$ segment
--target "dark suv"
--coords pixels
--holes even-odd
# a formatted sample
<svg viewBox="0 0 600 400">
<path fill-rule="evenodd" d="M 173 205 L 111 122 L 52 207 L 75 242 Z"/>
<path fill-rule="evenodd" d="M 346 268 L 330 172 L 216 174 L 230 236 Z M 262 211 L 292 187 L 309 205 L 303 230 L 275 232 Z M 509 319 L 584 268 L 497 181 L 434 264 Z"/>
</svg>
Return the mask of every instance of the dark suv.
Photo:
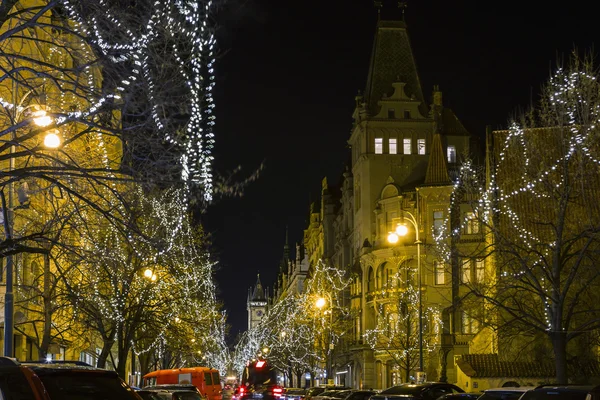
<svg viewBox="0 0 600 400">
<path fill-rule="evenodd" d="M 83 399 L 98 400 L 102 399 L 121 400 L 136 400 L 140 399 L 130 387 L 118 376 L 116 372 L 99 369 L 80 362 L 20 363 L 12 358 L 0 357 L 0 399 L 36 400 L 40 399 L 49 400 L 74 400 Z"/>
<path fill-rule="evenodd" d="M 435 400 L 444 395 L 455 393 L 464 393 L 464 391 L 457 386 L 451 384 L 445 383 L 427 382 L 429 383 L 415 384 L 403 384 L 389 388 L 380 392 L 379 394 L 371 396 L 369 400 L 392 400 L 396 399 L 401 400 Z"/>
</svg>

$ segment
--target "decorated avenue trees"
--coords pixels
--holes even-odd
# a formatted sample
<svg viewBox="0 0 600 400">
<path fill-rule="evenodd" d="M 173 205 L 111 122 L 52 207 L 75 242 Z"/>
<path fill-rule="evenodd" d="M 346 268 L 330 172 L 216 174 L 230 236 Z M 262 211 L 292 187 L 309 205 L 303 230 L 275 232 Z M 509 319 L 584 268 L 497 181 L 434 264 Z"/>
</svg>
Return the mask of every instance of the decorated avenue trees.
<svg viewBox="0 0 600 400">
<path fill-rule="evenodd" d="M 508 130 L 495 132 L 489 137 L 487 171 L 478 170 L 467 163 L 463 167 L 460 179 L 456 184 L 451 212 L 468 206 L 469 212 L 456 217 L 450 230 L 442 232 L 438 238 L 438 246 L 449 263 L 474 257 L 485 261 L 485 279 L 476 282 L 463 280 L 463 286 L 469 289 L 462 300 L 464 304 L 478 304 L 473 313 L 487 326 L 497 330 L 501 347 L 510 340 L 514 351 L 526 339 L 547 338 L 546 345 L 553 351 L 557 382 L 566 384 L 569 377 L 569 354 L 577 354 L 578 363 L 571 371 L 585 375 L 585 361 L 590 348 L 576 346 L 576 341 L 600 330 L 600 314 L 596 306 L 599 300 L 597 290 L 600 274 L 597 261 L 600 254 L 600 208 L 597 200 L 600 195 L 600 129 L 600 86 L 598 73 L 590 60 L 573 56 L 569 64 L 556 70 L 545 87 L 539 104 L 520 119 L 511 123 Z M 466 253 L 453 246 L 475 227 L 485 239 L 482 245 Z M 519 338 L 510 333 L 519 332 Z"/>
</svg>

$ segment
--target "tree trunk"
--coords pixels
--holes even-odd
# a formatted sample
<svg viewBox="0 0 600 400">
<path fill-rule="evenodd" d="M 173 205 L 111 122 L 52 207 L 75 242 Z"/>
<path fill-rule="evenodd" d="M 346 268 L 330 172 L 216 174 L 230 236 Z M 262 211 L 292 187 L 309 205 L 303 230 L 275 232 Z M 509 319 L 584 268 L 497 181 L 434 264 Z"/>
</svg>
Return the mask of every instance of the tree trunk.
<svg viewBox="0 0 600 400">
<path fill-rule="evenodd" d="M 562 331 L 555 331 L 550 333 L 555 358 L 556 378 L 556 383 L 561 384 L 568 384 L 567 359 L 566 345 L 567 343 L 567 333 Z"/>
<path fill-rule="evenodd" d="M 114 343 L 114 340 L 104 340 L 102 349 L 97 361 L 97 368 L 100 368 L 105 369 L 106 367 L 106 362 L 110 353 L 110 351 Z"/>
<path fill-rule="evenodd" d="M 126 376 L 126 368 L 128 356 L 130 345 L 129 340 L 125 337 L 123 324 L 119 323 L 117 334 L 117 362 L 116 371 L 123 380 L 127 381 Z"/>
<path fill-rule="evenodd" d="M 42 340 L 39 350 L 39 356 L 43 361 L 46 357 L 51 341 L 52 308 L 52 304 L 50 274 L 50 263 L 49 254 L 44 254 L 43 286 L 43 306 L 44 316 Z"/>
</svg>

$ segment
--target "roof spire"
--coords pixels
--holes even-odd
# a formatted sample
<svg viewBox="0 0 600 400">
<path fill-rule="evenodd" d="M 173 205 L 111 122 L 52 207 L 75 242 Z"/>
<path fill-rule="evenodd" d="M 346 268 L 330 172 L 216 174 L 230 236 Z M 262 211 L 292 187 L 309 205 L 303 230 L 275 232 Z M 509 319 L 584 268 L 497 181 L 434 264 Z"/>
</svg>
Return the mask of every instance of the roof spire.
<svg viewBox="0 0 600 400">
<path fill-rule="evenodd" d="M 409 4 L 405 1 L 398 1 L 398 7 L 401 11 L 402 21 L 405 21 L 405 12 L 408 5 Z"/>
<path fill-rule="evenodd" d="M 381 17 L 381 10 L 383 6 L 383 2 L 380 0 L 374 0 L 374 6 L 377 10 L 377 20 L 379 21 Z"/>
</svg>

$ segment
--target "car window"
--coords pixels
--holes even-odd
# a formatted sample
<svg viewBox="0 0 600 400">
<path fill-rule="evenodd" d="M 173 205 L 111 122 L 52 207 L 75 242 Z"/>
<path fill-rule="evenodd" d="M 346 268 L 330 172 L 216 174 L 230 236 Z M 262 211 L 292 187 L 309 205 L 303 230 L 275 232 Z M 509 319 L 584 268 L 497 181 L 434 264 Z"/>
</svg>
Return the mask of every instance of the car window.
<svg viewBox="0 0 600 400">
<path fill-rule="evenodd" d="M 348 390 L 345 390 L 341 391 L 334 391 L 331 395 L 331 397 L 342 399 L 346 398 L 351 392 Z"/>
<path fill-rule="evenodd" d="M 212 385 L 213 383 L 211 374 L 209 372 L 205 372 L 207 373 L 204 373 L 205 384 L 208 385 Z"/>
<path fill-rule="evenodd" d="M 50 373 L 38 374 L 51 399 L 70 400 L 78 400 L 82 399 L 93 400 L 103 400 L 107 399 L 116 400 L 131 400 L 135 398 L 128 387 L 119 379 L 115 376 L 100 374 L 94 372 L 88 373 L 73 373 L 73 371 L 57 371 Z"/>
<path fill-rule="evenodd" d="M 212 375 L 212 380 L 214 385 L 219 384 L 220 381 L 219 374 L 218 372 L 213 372 Z"/>
<path fill-rule="evenodd" d="M 0 398 L 5 399 L 31 400 L 35 398 L 29 384 L 20 369 L 14 368 L 0 368 Z"/>
</svg>

